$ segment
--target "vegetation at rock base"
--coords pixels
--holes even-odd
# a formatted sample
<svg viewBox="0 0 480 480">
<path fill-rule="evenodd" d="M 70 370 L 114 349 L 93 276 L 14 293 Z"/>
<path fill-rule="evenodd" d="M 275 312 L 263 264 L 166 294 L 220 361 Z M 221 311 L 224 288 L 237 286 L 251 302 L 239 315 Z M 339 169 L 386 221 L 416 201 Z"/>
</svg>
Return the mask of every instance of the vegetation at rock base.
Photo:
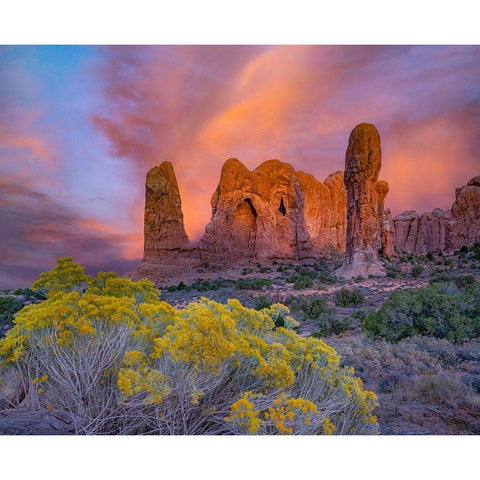
<svg viewBox="0 0 480 480">
<path fill-rule="evenodd" d="M 411 271 L 412 275 L 414 278 L 418 278 L 423 273 L 425 269 L 423 266 L 424 265 L 417 264 L 413 266 Z"/>
<path fill-rule="evenodd" d="M 25 393 L 21 406 L 34 410 L 61 410 L 70 414 L 78 434 L 146 434 L 360 434 L 377 432 L 377 421 L 372 412 L 377 404 L 375 394 L 364 389 L 361 381 L 350 367 L 342 367 L 335 351 L 321 340 L 300 337 L 291 330 L 298 324 L 290 315 L 287 307 L 277 304 L 258 310 L 244 308 L 237 299 L 221 304 L 204 298 L 180 310 L 159 299 L 159 293 L 149 280 L 133 282 L 111 272 L 98 274 L 96 278 L 86 276 L 82 267 L 63 257 L 54 269 L 42 275 L 33 287 L 47 298 L 42 303 L 29 305 L 16 314 L 15 325 L 0 342 L 0 368 L 16 367 Z"/>
<path fill-rule="evenodd" d="M 389 300 L 382 305 L 378 312 L 367 314 L 363 326 L 366 332 L 374 336 L 382 337 L 388 341 L 395 342 L 407 337 L 421 335 L 446 339 L 455 342 L 460 342 L 480 335 L 480 291 L 478 283 L 472 275 L 458 277 L 446 282 L 434 282 L 429 286 L 416 289 L 409 289 L 392 293 Z"/>
<path fill-rule="evenodd" d="M 361 305 L 364 303 L 364 296 L 359 289 L 355 288 L 350 289 L 343 287 L 342 289 L 336 292 L 335 297 L 335 302 L 337 306 L 346 307 L 353 307 Z"/>
</svg>

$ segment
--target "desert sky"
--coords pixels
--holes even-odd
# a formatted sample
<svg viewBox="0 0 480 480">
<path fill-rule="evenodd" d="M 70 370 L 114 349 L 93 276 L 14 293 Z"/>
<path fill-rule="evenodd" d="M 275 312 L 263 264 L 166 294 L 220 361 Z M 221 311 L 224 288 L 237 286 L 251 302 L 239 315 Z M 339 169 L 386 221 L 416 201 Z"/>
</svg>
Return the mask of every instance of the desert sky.
<svg viewBox="0 0 480 480">
<path fill-rule="evenodd" d="M 186 228 L 192 242 L 198 240 L 211 216 L 210 201 L 225 160 L 235 156 L 252 169 L 267 159 L 280 159 L 323 180 L 331 172 L 343 169 L 349 132 L 360 122 L 375 123 L 381 135 L 383 159 L 380 177 L 391 184 L 386 203 L 394 215 L 406 210 L 429 211 L 436 207 L 450 209 L 456 188 L 480 173 L 480 47 L 458 46 L 157 46 L 107 47 L 85 46 L 0 46 L 0 288 L 26 287 L 43 271 L 52 267 L 59 256 L 71 256 L 91 273 L 101 270 L 128 271 L 141 261 L 143 244 L 144 179 L 148 169 L 168 159 L 174 165 L 181 193 Z"/>
</svg>

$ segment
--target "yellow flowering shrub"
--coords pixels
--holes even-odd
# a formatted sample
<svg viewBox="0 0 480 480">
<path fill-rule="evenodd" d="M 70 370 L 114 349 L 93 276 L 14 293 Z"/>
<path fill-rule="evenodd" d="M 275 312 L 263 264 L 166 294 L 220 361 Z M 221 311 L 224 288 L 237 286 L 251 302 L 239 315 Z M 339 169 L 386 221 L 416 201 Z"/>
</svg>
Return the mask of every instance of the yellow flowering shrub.
<svg viewBox="0 0 480 480">
<path fill-rule="evenodd" d="M 27 306 L 17 314 L 14 326 L 0 342 L 0 365 L 14 365 L 21 374 L 27 394 L 23 403 L 30 408 L 60 409 L 71 413 L 78 433 L 241 434 L 355 434 L 376 432 L 377 422 L 373 414 L 376 403 L 376 395 L 365 390 L 351 367 L 340 367 L 340 358 L 334 350 L 322 341 L 314 338 L 301 338 L 291 329 L 297 326 L 287 307 L 277 304 L 261 311 L 245 308 L 237 299 L 221 304 L 204 298 L 179 310 L 159 299 L 159 293 L 149 280 L 134 282 L 108 271 L 90 279 L 82 291 L 72 287 L 58 273 L 69 264 L 63 262 L 56 273 L 42 276 L 51 280 L 47 299 L 40 304 Z"/>
<path fill-rule="evenodd" d="M 41 273 L 39 279 L 33 283 L 31 288 L 45 297 L 57 292 L 68 292 L 74 290 L 80 290 L 84 288 L 91 277 L 84 273 L 85 267 L 78 264 L 74 263 L 71 257 L 62 257 L 58 259 L 56 267 L 46 272 Z"/>
</svg>

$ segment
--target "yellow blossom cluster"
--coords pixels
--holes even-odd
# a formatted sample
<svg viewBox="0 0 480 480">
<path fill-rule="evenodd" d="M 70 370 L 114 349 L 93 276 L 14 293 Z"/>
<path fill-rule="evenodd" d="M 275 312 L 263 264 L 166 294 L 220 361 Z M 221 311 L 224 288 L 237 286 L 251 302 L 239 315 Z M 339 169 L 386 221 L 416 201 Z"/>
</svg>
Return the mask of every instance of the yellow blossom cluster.
<svg viewBox="0 0 480 480">
<path fill-rule="evenodd" d="M 41 273 L 39 279 L 32 284 L 32 289 L 40 293 L 46 297 L 57 292 L 67 292 L 84 288 L 91 277 L 84 273 L 85 267 L 79 265 L 73 262 L 72 257 L 62 257 L 58 259 L 56 267 L 49 271 Z"/>
</svg>

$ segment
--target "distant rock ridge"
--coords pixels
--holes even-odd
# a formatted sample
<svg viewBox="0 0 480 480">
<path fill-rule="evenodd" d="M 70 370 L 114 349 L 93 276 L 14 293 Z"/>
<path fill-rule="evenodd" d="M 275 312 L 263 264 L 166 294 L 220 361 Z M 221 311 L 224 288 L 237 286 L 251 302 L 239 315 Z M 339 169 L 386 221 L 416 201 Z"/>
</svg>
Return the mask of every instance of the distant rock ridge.
<svg viewBox="0 0 480 480">
<path fill-rule="evenodd" d="M 425 254 L 430 252 L 451 251 L 480 241 L 480 176 L 473 177 L 465 186 L 456 189 L 455 199 L 450 212 L 439 209 L 421 215 L 414 211 L 406 211 L 393 218 L 389 209 L 385 207 L 389 186 L 387 182 L 378 179 L 381 163 L 380 135 L 373 124 L 360 124 L 351 133 L 345 159 L 346 170 L 333 172 L 322 182 L 310 174 L 296 170 L 289 164 L 276 160 L 265 161 L 251 172 L 239 159 L 231 158 L 223 165 L 218 185 L 211 198 L 212 216 L 199 243 L 195 246 L 190 243 L 184 227 L 180 194 L 173 166 L 170 162 L 164 162 L 148 171 L 146 182 L 144 230 L 144 262 L 130 275 L 134 278 L 144 275 L 162 277 L 162 270 L 168 270 L 171 278 L 185 271 L 227 267 L 250 260 L 316 260 L 334 250 L 346 252 L 346 261 L 338 273 L 343 276 L 380 275 L 384 273 L 382 259 L 405 254 Z"/>
<path fill-rule="evenodd" d="M 456 189 L 456 198 L 450 210 L 444 210 L 437 208 L 430 212 L 419 214 L 415 211 L 406 211 L 394 217 L 395 243 L 396 254 L 413 254 L 424 255 L 428 253 L 450 252 L 465 246 L 470 247 L 475 243 L 480 241 L 480 176 L 475 176 L 464 186 Z"/>
</svg>

